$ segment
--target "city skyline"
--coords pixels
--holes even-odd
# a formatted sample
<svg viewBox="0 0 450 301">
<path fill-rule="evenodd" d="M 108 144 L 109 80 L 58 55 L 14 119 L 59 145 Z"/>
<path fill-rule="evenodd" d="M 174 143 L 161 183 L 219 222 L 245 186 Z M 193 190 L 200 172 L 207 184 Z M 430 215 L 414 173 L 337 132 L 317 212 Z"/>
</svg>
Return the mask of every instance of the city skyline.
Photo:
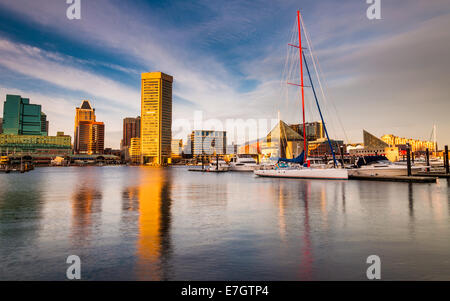
<svg viewBox="0 0 450 301">
<path fill-rule="evenodd" d="M 174 2 L 170 5 L 136 1 L 134 6 L 126 6 L 117 1 L 82 2 L 82 20 L 67 20 L 65 1 L 46 4 L 0 1 L 0 17 L 4 26 L 0 31 L 0 98 L 5 99 L 6 94 L 22 95 L 42 105 L 52 125 L 49 134 L 55 135 L 56 131 L 72 132 L 73 109 L 83 98 L 95 102 L 98 116 L 106 125 L 105 146 L 118 149 L 122 135 L 122 121 L 124 117 L 140 115 L 140 73 L 157 70 L 174 75 L 173 118 L 192 119 L 194 110 L 202 110 L 206 118 L 275 118 L 278 109 L 284 114 L 287 109 L 278 101 L 281 76 L 286 50 L 286 42 L 294 21 L 294 13 L 297 8 L 301 9 L 329 88 L 327 92 L 336 107 L 349 139 L 345 143 L 362 142 L 361 129 L 366 128 L 379 137 L 385 134 L 428 140 L 433 126 L 437 124 L 439 145 L 450 144 L 450 123 L 445 116 L 450 110 L 448 99 L 450 71 L 449 63 L 444 59 L 450 42 L 450 34 L 442 29 L 450 26 L 450 4 L 445 1 L 409 1 L 383 2 L 382 20 L 369 21 L 365 16 L 366 2 L 353 0 L 337 4 L 325 1 L 318 4 L 291 2 L 278 3 L 259 1 L 252 4 L 233 2 L 211 4 L 201 1 L 193 4 Z M 325 119 L 335 123 L 333 136 L 337 139 L 345 139 L 333 115 Z M 146 33 L 136 37 L 129 35 L 132 31 Z M 175 134 L 174 138 L 185 139 L 186 134 Z M 285 120 L 296 124 L 300 120 Z"/>
</svg>

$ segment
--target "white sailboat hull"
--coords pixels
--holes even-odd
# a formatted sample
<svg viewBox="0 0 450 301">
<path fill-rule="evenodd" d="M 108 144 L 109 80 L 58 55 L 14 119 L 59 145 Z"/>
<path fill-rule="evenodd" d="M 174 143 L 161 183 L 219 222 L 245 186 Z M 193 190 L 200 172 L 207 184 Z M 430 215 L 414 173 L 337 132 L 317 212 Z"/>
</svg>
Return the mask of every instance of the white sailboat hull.
<svg viewBox="0 0 450 301">
<path fill-rule="evenodd" d="M 334 169 L 304 168 L 300 168 L 298 169 L 282 169 L 260 170 L 255 170 L 254 173 L 255 175 L 263 177 L 269 177 L 292 178 L 318 179 L 323 179 L 344 180 L 348 179 L 348 171 L 345 169 Z"/>
</svg>

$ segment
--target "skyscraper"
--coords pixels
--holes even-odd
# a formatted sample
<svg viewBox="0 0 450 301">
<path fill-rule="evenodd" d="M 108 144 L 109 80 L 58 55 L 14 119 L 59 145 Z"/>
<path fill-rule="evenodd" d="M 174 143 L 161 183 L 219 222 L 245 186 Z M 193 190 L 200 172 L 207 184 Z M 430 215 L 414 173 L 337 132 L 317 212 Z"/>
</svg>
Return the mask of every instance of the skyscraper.
<svg viewBox="0 0 450 301">
<path fill-rule="evenodd" d="M 122 147 L 127 147 L 131 146 L 131 139 L 134 138 L 139 138 L 140 136 L 141 119 L 139 115 L 138 117 L 134 118 L 129 118 L 131 117 L 125 118 L 123 120 L 123 132 Z"/>
<path fill-rule="evenodd" d="M 4 133 L 3 132 L 3 118 L 0 118 L 0 134 Z"/>
<path fill-rule="evenodd" d="M 46 136 L 48 132 L 42 131 L 41 116 L 41 105 L 31 104 L 29 100 L 18 95 L 6 95 L 6 101 L 4 102 L 3 119 L 3 130 L 4 134 L 21 135 L 37 135 Z"/>
<path fill-rule="evenodd" d="M 48 135 L 49 131 L 49 121 L 47 119 L 47 115 L 45 113 L 41 112 L 41 132 L 44 133 L 46 134 L 44 135 Z"/>
<path fill-rule="evenodd" d="M 173 77 L 161 72 L 151 72 L 149 73 L 143 73 L 141 79 L 141 163 L 148 163 L 158 165 L 168 163 L 171 155 L 171 137 L 172 115 L 172 89 Z"/>
<path fill-rule="evenodd" d="M 89 100 L 83 100 L 81 106 L 76 108 L 75 124 L 74 141 L 74 154 L 102 154 L 104 151 L 104 137 L 105 131 L 104 122 L 96 122 L 95 110 L 90 104 Z"/>
</svg>

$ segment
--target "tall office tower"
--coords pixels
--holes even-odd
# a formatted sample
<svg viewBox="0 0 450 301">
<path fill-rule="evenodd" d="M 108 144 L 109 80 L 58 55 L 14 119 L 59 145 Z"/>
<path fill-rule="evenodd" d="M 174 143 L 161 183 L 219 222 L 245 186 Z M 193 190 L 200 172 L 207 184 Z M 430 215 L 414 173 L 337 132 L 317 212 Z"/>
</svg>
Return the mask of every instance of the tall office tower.
<svg viewBox="0 0 450 301">
<path fill-rule="evenodd" d="M 173 77 L 161 72 L 153 72 L 149 73 L 143 73 L 141 79 L 141 163 L 145 164 L 147 163 L 157 165 L 168 163 L 171 155 L 171 137 L 172 115 L 172 89 Z"/>
<path fill-rule="evenodd" d="M 122 147 L 130 147 L 131 145 L 131 139 L 134 138 L 139 138 L 140 136 L 141 119 L 139 115 L 138 117 L 134 118 L 129 118 L 131 117 L 125 118 L 123 120 L 123 132 Z"/>
<path fill-rule="evenodd" d="M 4 133 L 3 132 L 3 118 L 0 118 L 0 134 Z"/>
<path fill-rule="evenodd" d="M 41 112 L 41 132 L 44 133 L 46 134 L 44 135 L 48 135 L 49 131 L 49 121 L 47 119 L 47 115 L 45 113 Z"/>
<path fill-rule="evenodd" d="M 74 154 L 102 154 L 104 151 L 104 137 L 105 131 L 104 122 L 96 122 L 95 110 L 90 104 L 89 100 L 83 100 L 81 106 L 76 108 L 75 124 L 74 143 Z"/>
<path fill-rule="evenodd" d="M 6 101 L 4 102 L 3 119 L 3 130 L 4 134 L 23 135 L 46 135 L 48 133 L 42 132 L 41 121 L 41 105 L 31 104 L 27 98 L 22 98 L 18 95 L 6 95 Z"/>
</svg>

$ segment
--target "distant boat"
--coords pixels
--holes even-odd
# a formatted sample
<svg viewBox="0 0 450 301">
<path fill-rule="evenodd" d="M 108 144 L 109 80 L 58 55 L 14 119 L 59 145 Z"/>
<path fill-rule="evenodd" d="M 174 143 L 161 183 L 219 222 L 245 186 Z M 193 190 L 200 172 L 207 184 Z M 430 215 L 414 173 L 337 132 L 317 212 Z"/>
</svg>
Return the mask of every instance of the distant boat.
<svg viewBox="0 0 450 301">
<path fill-rule="evenodd" d="M 226 163 L 227 162 L 220 158 L 218 159 L 211 159 L 211 162 L 207 171 L 213 171 L 217 172 L 218 171 L 220 172 L 225 171 L 229 171 L 230 166 Z"/>
<path fill-rule="evenodd" d="M 297 19 L 298 31 L 299 45 L 289 45 L 297 48 L 299 50 L 300 66 L 300 84 L 289 84 L 301 87 L 302 108 L 303 118 L 303 135 L 304 145 L 302 154 L 293 159 L 279 158 L 278 162 L 272 169 L 259 169 L 254 171 L 255 175 L 263 177 L 296 178 L 321 179 L 348 179 L 348 172 L 346 168 L 339 169 L 336 160 L 334 150 L 331 144 L 328 133 L 320 107 L 311 77 L 305 54 L 304 55 L 301 39 L 301 29 L 300 12 L 297 10 Z M 333 156 L 333 168 L 326 168 L 326 166 L 311 166 L 309 163 L 305 164 L 307 153 L 304 152 L 307 150 L 306 136 L 305 117 L 304 84 L 303 77 L 303 62 L 304 62 L 316 103 L 321 119 L 328 142 L 330 148 Z M 279 164 L 283 162 L 288 164 Z"/>
<path fill-rule="evenodd" d="M 257 161 L 250 156 L 252 155 L 244 154 L 237 154 L 231 159 L 230 164 L 230 171 L 239 171 L 250 172 L 255 170 L 258 166 Z"/>
</svg>

